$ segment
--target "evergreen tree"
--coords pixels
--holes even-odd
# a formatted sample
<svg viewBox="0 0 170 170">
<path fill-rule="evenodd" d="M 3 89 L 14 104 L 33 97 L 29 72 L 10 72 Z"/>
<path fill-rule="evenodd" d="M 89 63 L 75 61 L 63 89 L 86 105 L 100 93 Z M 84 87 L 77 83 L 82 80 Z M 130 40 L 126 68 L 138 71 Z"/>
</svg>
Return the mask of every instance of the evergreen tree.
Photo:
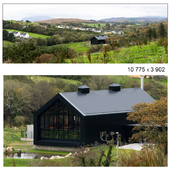
<svg viewBox="0 0 170 170">
<path fill-rule="evenodd" d="M 152 36 L 152 29 L 150 27 L 147 32 L 147 35 L 150 40 L 151 40 Z"/>
<path fill-rule="evenodd" d="M 157 35 L 156 30 L 157 29 L 153 28 L 152 32 L 152 36 L 155 40 L 157 37 Z"/>
<path fill-rule="evenodd" d="M 166 36 L 166 31 L 164 26 L 163 23 L 160 23 L 158 30 L 159 31 L 159 35 L 162 39 L 163 38 Z"/>
</svg>

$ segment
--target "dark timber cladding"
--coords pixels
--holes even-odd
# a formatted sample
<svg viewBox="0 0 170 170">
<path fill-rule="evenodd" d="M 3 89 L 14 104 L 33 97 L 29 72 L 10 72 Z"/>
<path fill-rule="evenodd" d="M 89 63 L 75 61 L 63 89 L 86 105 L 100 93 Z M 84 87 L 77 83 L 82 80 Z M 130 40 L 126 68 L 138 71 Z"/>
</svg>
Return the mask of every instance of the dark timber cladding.
<svg viewBox="0 0 170 170">
<path fill-rule="evenodd" d="M 84 144 L 90 144 L 96 141 L 101 142 L 99 135 L 101 131 L 108 131 L 106 132 L 114 131 L 114 132 L 118 131 L 121 135 L 122 140 L 127 141 L 132 134 L 131 130 L 135 122 L 126 121 L 127 113 L 132 111 L 132 106 L 140 102 L 145 102 L 150 103 L 154 101 L 152 97 L 140 88 L 133 88 L 121 89 L 121 86 L 118 84 L 110 84 L 107 90 L 90 91 L 90 87 L 85 85 L 78 87 L 78 92 L 73 92 L 59 93 L 55 96 L 37 111 L 34 115 L 34 144 L 37 145 L 62 146 L 73 147 L 77 147 Z"/>
<path fill-rule="evenodd" d="M 91 44 L 105 44 L 106 43 L 105 39 L 109 37 L 107 36 L 101 35 L 103 36 L 97 36 L 93 37 L 90 41 L 91 41 Z"/>
</svg>

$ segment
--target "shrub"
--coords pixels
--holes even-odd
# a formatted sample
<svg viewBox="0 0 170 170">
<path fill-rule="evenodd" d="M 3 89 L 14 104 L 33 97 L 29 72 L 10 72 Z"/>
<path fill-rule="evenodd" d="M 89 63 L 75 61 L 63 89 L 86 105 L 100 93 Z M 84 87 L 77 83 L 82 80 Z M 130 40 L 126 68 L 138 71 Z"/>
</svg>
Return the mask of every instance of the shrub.
<svg viewBox="0 0 170 170">
<path fill-rule="evenodd" d="M 36 57 L 36 63 L 49 63 L 52 59 L 54 56 L 50 54 L 44 54 L 40 55 L 42 56 Z"/>
<path fill-rule="evenodd" d="M 129 153 L 125 152 L 122 154 L 120 154 L 120 160 L 119 165 L 122 166 L 167 166 L 167 158 L 161 150 L 153 145 L 151 147 L 145 146 L 144 147 L 140 152 L 132 151 Z"/>
<path fill-rule="evenodd" d="M 20 127 L 18 126 L 24 125 L 25 121 L 25 120 L 24 116 L 16 116 L 14 119 L 14 125 Z"/>
</svg>

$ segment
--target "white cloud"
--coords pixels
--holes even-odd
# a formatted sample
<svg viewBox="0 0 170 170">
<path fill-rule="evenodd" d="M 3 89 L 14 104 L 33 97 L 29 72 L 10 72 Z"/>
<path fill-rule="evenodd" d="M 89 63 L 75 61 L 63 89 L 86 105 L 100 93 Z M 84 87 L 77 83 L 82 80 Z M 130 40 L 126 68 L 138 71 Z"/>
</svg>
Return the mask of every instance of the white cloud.
<svg viewBox="0 0 170 170">
<path fill-rule="evenodd" d="M 63 18 L 65 17 L 70 18 L 91 19 L 96 19 L 96 20 L 105 18 L 116 17 L 131 17 L 152 16 L 162 16 L 167 17 L 167 5 L 165 4 L 133 4 L 80 4 L 3 4 L 3 19 L 11 19 L 20 20 L 25 17 L 36 16 L 49 16 L 59 18 Z"/>
</svg>

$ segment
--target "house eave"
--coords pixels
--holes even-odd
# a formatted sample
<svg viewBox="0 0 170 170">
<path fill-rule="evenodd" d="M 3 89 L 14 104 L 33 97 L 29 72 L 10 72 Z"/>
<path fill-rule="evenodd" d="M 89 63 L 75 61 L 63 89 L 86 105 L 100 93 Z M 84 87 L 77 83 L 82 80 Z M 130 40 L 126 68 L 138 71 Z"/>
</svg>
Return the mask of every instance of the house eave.
<svg viewBox="0 0 170 170">
<path fill-rule="evenodd" d="M 131 110 L 122 110 L 118 111 L 111 111 L 107 112 L 95 113 L 87 113 L 83 116 L 92 116 L 105 115 L 113 114 L 126 113 L 133 111 Z"/>
</svg>

